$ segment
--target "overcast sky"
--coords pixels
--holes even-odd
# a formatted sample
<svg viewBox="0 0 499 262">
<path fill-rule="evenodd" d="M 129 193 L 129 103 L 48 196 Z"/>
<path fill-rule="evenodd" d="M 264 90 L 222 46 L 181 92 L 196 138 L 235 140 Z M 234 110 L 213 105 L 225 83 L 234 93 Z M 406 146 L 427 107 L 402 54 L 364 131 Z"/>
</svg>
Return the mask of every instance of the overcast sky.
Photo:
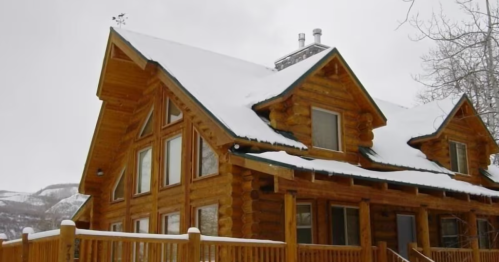
<svg viewBox="0 0 499 262">
<path fill-rule="evenodd" d="M 123 12 L 129 17 L 124 28 L 195 46 L 266 65 L 272 66 L 274 60 L 298 47 L 298 33 L 306 33 L 306 44 L 313 41 L 313 28 L 323 28 L 323 44 L 337 47 L 372 96 L 408 106 L 414 105 L 414 96 L 420 85 L 412 80 L 411 75 L 420 72 L 420 58 L 432 44 L 428 42 L 412 42 L 407 36 L 416 32 L 409 26 L 394 30 L 405 15 L 408 5 L 401 0 L 368 1 L 264 0 L 218 0 L 178 1 L 156 0 L 128 1 L 124 0 L 44 1 L 5 0 L 0 2 L 0 142 L 0 190 L 35 191 L 49 184 L 69 182 L 79 182 L 87 155 L 101 103 L 95 95 L 110 26 L 114 25 L 111 17 Z M 426 15 L 430 13 L 437 1 L 420 0 L 413 9 Z"/>
</svg>

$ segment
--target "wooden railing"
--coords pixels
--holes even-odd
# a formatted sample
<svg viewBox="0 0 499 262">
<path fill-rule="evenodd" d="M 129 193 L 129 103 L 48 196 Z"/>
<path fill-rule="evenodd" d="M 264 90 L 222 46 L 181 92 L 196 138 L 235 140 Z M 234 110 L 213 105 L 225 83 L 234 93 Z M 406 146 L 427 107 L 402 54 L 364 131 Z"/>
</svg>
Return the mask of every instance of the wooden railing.
<svg viewBox="0 0 499 262">
<path fill-rule="evenodd" d="M 436 262 L 452 262 L 456 261 L 463 262 L 473 262 L 473 250 L 471 249 L 455 248 L 438 248 L 432 247 L 431 250 L 431 258 Z"/>
<path fill-rule="evenodd" d="M 396 252 L 391 249 L 387 249 L 387 262 L 409 262 L 409 261 L 400 255 Z"/>
<path fill-rule="evenodd" d="M 361 247 L 355 246 L 342 246 L 320 245 L 298 244 L 298 262 L 314 262 L 318 261 L 331 262 L 361 262 Z"/>
<path fill-rule="evenodd" d="M 482 250 L 484 249 L 480 250 L 480 262 L 495 262 L 499 261 L 499 250 Z"/>
<path fill-rule="evenodd" d="M 241 239 L 218 237 L 201 236 L 200 254 L 201 254 L 200 262 L 215 261 L 227 261 L 250 262 L 281 261 L 286 261 L 286 244 L 282 242 L 259 240 Z"/>
</svg>

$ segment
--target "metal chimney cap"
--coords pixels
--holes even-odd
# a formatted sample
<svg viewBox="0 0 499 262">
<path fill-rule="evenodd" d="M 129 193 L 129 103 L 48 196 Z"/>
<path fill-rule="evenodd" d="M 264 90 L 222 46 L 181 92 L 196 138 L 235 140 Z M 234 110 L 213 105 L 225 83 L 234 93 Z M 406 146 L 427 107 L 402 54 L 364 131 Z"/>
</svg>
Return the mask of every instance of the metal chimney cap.
<svg viewBox="0 0 499 262">
<path fill-rule="evenodd" d="M 305 33 L 299 33 L 299 40 L 305 40 Z"/>
<path fill-rule="evenodd" d="M 319 34 L 320 36 L 322 34 L 322 30 L 319 28 L 313 30 L 313 35 Z"/>
</svg>

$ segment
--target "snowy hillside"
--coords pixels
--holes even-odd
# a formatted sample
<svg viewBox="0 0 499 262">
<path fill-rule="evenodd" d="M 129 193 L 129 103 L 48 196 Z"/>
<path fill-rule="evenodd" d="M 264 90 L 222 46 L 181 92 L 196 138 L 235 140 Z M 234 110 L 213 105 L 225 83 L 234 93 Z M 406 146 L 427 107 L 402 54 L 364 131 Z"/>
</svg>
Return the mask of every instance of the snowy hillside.
<svg viewBox="0 0 499 262">
<path fill-rule="evenodd" d="M 9 239 L 18 238 L 24 227 L 32 227 L 37 231 L 43 231 L 52 229 L 57 227 L 62 220 L 71 218 L 85 201 L 87 200 L 87 196 L 78 194 L 78 184 L 58 184 L 49 186 L 34 193 L 16 192 L 0 190 L 0 233 L 5 233 Z"/>
</svg>

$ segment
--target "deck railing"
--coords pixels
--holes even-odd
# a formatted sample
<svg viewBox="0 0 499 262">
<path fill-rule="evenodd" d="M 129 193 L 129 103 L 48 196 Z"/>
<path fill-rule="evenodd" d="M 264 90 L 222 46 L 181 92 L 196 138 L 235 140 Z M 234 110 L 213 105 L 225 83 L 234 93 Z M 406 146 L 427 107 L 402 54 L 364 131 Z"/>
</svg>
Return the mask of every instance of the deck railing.
<svg viewBox="0 0 499 262">
<path fill-rule="evenodd" d="M 429 250 L 431 250 L 431 258 L 436 262 L 451 262 L 455 261 L 464 262 L 473 262 L 473 250 L 471 249 L 459 248 L 439 248 L 433 247 Z"/>
<path fill-rule="evenodd" d="M 353 246 L 338 246 L 324 245 L 302 244 L 298 244 L 298 262 L 314 262 L 318 261 L 331 262 L 345 262 L 343 261 L 361 262 L 361 247 Z"/>
<path fill-rule="evenodd" d="M 482 249 L 481 251 L 480 249 L 480 262 L 495 262 L 499 261 L 499 250 L 486 250 Z"/>
<path fill-rule="evenodd" d="M 387 262 L 410 262 L 392 249 L 387 249 Z"/>
</svg>

